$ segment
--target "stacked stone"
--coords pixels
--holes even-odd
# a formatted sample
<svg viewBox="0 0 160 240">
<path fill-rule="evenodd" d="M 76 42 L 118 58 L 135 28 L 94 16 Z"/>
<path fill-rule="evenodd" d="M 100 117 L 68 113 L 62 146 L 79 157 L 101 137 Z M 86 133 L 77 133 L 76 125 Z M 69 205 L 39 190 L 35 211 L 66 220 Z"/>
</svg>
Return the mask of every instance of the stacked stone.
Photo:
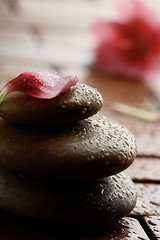
<svg viewBox="0 0 160 240">
<path fill-rule="evenodd" d="M 14 213 L 38 219 L 49 220 L 60 223 L 93 224 L 97 223 L 103 224 L 122 217 L 129 213 L 134 207 L 136 200 L 136 194 L 132 181 L 121 172 L 132 163 L 136 155 L 136 146 L 134 137 L 125 127 L 104 117 L 100 117 L 96 113 L 101 109 L 103 101 L 101 95 L 94 89 L 81 83 L 77 83 L 65 92 L 60 94 L 58 97 L 48 100 L 35 98 L 19 92 L 13 92 L 6 96 L 0 107 L 0 143 L 0 209 Z"/>
</svg>

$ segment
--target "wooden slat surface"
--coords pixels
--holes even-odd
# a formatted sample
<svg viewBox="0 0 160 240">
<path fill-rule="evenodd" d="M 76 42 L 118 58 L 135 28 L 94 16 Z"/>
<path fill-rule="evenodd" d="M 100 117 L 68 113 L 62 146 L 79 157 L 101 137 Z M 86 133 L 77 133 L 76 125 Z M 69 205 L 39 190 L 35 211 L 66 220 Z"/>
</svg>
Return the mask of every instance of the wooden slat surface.
<svg viewBox="0 0 160 240">
<path fill-rule="evenodd" d="M 143 183 L 135 183 L 135 185 L 137 192 L 137 201 L 136 205 L 131 214 L 140 216 L 145 215 L 149 216 L 150 215 L 160 215 L 160 184 L 156 184 L 150 183 L 151 184 Z"/>
<path fill-rule="evenodd" d="M 131 80 L 118 77 L 108 76 L 96 69 L 94 65 L 93 48 L 94 50 L 94 40 L 91 31 L 92 26 L 96 19 L 104 17 L 111 19 L 114 17 L 111 6 L 114 1 L 103 0 L 19 0 L 0 0 L 0 88 L 8 81 L 24 71 L 44 71 L 57 72 L 68 75 L 69 74 L 79 76 L 80 81 L 97 88 L 101 93 L 104 99 L 104 106 L 100 113 L 117 121 L 124 125 L 136 136 L 138 149 L 138 156 L 134 164 L 125 171 L 134 180 L 137 191 L 137 203 L 135 208 L 130 215 L 120 221 L 112 226 L 95 233 L 92 229 L 92 235 L 87 231 L 74 231 L 69 234 L 64 231 L 62 235 L 62 229 L 58 230 L 53 226 L 50 230 L 45 224 L 38 228 L 33 224 L 28 224 L 28 220 L 23 220 L 5 213 L 0 213 L 0 239 L 4 240 L 33 239 L 78 239 L 85 240 L 92 239 L 96 240 L 133 239 L 160 239 L 160 222 L 159 218 L 160 214 L 160 124 L 146 122 L 136 119 L 114 112 L 110 107 L 111 102 L 119 102 L 154 111 L 160 110 L 160 72 L 156 80 L 151 83 L 143 83 L 135 80 Z M 146 1 L 160 12 L 160 7 L 159 0 Z"/>
<path fill-rule="evenodd" d="M 112 226 L 107 226 L 101 230 L 97 227 L 86 229 L 82 226 L 76 229 L 75 227 L 70 228 L 65 226 L 49 226 L 41 223 L 37 223 L 31 222 L 27 225 L 24 219 L 22 220 L 18 218 L 14 218 L 8 215 L 6 216 L 2 215 L 0 218 L 0 223 L 1 223 L 0 227 L 1 237 L 2 240 L 9 240 L 7 239 L 17 240 L 21 239 L 28 240 L 32 239 L 37 240 L 46 240 L 44 239 L 51 240 L 49 239 L 56 240 L 90 240 L 111 240 L 116 239 L 121 240 L 125 239 L 126 240 L 134 239 L 149 240 L 145 232 L 138 221 L 138 220 L 130 217 L 126 217 L 111 225 Z M 7 224 L 7 229 L 6 227 Z"/>
<path fill-rule="evenodd" d="M 157 158 L 137 158 L 133 164 L 128 168 L 124 171 L 127 175 L 131 176 L 134 181 L 137 182 L 151 182 L 160 183 L 160 160 Z"/>
<path fill-rule="evenodd" d="M 148 217 L 144 217 L 144 222 L 145 220 L 146 224 L 150 231 L 150 234 L 152 234 L 152 238 L 155 239 L 160 239 L 160 216 L 146 216 Z"/>
</svg>

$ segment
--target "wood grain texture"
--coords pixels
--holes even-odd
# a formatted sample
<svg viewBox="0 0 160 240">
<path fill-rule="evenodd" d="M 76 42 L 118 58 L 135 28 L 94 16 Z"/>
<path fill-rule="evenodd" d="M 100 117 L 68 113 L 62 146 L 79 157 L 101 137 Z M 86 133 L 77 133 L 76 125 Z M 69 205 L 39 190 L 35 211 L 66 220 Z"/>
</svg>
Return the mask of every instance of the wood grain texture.
<svg viewBox="0 0 160 240">
<path fill-rule="evenodd" d="M 157 158 L 137 158 L 133 164 L 127 169 L 124 172 L 128 175 L 132 177 L 133 181 L 138 182 L 148 182 L 150 183 L 155 182 L 160 183 L 160 160 Z"/>
<path fill-rule="evenodd" d="M 131 213 L 131 215 L 145 216 L 154 215 L 159 216 L 160 214 L 160 184 L 150 184 L 144 183 L 146 184 L 140 183 L 135 183 L 135 185 L 137 192 L 137 203 L 135 207 Z"/>
<path fill-rule="evenodd" d="M 152 235 L 152 238 L 155 239 L 160 239 L 160 216 L 146 216 L 148 217 L 144 217 L 144 222 L 145 220 L 146 224 L 150 231 L 150 235 Z"/>
</svg>

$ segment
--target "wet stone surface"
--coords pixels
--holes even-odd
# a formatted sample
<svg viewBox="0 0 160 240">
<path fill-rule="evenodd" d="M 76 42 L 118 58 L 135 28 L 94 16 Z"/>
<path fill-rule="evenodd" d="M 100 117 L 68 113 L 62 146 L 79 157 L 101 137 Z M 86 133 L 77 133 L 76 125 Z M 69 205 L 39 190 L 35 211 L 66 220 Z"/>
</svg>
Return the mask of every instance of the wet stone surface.
<svg viewBox="0 0 160 240">
<path fill-rule="evenodd" d="M 0 169 L 0 209 L 28 217 L 42 220 L 55 222 L 63 224 L 107 224 L 126 215 L 134 208 L 136 201 L 136 194 L 134 186 L 130 178 L 121 173 L 107 178 L 89 181 L 55 181 L 25 177 L 21 177 Z"/>
<path fill-rule="evenodd" d="M 127 168 L 135 159 L 137 151 L 135 139 L 133 135 L 124 127 L 117 123 L 105 117 L 100 117 L 95 115 L 95 116 L 73 124 L 54 127 L 47 126 L 46 128 L 28 126 L 14 125 L 1 118 L 0 121 L 0 143 L 0 164 L 7 170 L 24 175 L 46 178 L 63 179 L 92 179 L 101 178 L 118 173 Z"/>
<path fill-rule="evenodd" d="M 101 109 L 103 102 L 101 94 L 95 89 L 91 87 L 84 84 L 77 83 L 76 85 L 71 87 L 67 90 L 56 97 L 49 99 L 42 99 L 36 98 L 20 92 L 13 92 L 7 95 L 4 99 L 0 105 L 0 117 L 1 117 L 11 122 L 24 125 L 50 125 L 54 126 L 56 124 L 60 125 L 85 119 L 97 113 Z"/>
</svg>

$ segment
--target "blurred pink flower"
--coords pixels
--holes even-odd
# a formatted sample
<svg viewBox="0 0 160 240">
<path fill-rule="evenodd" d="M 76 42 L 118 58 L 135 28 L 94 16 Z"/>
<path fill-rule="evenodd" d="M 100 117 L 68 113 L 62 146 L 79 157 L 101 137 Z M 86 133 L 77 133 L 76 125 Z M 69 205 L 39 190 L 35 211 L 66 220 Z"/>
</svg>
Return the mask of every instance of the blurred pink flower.
<svg viewBox="0 0 160 240">
<path fill-rule="evenodd" d="M 25 93 L 36 98 L 49 99 L 53 98 L 57 96 L 68 89 L 72 86 L 76 84 L 79 80 L 77 77 L 68 76 L 64 77 L 59 75 L 54 74 L 45 72 L 23 72 L 18 76 L 7 83 L 3 88 L 0 93 L 0 103 L 2 102 L 4 97 L 11 92 L 16 91 L 24 92 Z"/>
<path fill-rule="evenodd" d="M 140 1 L 136 0 L 129 1 L 124 1 L 119 3 L 118 10 L 119 14 L 120 14 L 118 22 L 113 22 L 101 21 L 97 22 L 94 27 L 94 31 L 97 40 L 97 44 L 95 50 L 96 64 L 102 69 L 109 73 L 127 75 L 127 76 L 136 77 L 146 80 L 150 79 L 154 77 L 157 70 L 157 67 L 160 60 L 160 23 L 154 12 L 150 8 Z"/>
</svg>

